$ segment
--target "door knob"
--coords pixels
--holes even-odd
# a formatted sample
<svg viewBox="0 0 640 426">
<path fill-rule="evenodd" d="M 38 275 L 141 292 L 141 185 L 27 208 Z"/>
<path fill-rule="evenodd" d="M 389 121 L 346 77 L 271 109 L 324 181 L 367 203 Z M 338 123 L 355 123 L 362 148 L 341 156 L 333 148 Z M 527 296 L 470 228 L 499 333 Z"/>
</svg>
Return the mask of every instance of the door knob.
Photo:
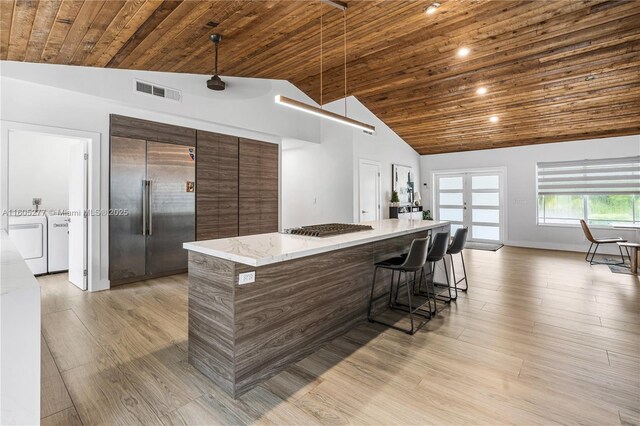
<svg viewBox="0 0 640 426">
<path fill-rule="evenodd" d="M 362 210 L 362 213 L 367 213 L 367 211 Z"/>
</svg>

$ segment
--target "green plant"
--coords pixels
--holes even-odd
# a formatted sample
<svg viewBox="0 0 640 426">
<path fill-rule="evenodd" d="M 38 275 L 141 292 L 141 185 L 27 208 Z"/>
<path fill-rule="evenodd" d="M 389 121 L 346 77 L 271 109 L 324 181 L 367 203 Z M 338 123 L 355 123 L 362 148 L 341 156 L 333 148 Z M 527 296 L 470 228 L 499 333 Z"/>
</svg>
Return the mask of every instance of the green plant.
<svg viewBox="0 0 640 426">
<path fill-rule="evenodd" d="M 399 200 L 399 196 L 397 191 L 392 191 L 391 202 L 393 203 L 397 203 L 401 200 Z"/>
<path fill-rule="evenodd" d="M 431 211 L 430 210 L 426 210 L 424 211 L 423 212 L 423 220 L 432 220 L 431 213 Z"/>
</svg>

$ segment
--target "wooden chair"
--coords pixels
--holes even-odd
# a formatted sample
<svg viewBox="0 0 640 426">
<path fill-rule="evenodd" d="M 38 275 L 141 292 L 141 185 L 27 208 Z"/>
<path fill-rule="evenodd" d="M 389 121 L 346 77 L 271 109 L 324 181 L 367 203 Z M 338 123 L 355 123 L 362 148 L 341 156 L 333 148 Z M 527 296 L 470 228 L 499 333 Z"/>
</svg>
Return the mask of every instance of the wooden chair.
<svg viewBox="0 0 640 426">
<path fill-rule="evenodd" d="M 580 223 L 586 238 L 591 244 L 585 257 L 585 261 L 589 261 L 590 265 L 599 264 L 609 264 L 605 262 L 594 262 L 593 260 L 595 256 L 597 250 L 600 244 L 615 244 L 620 242 L 625 243 L 628 241 L 620 237 L 604 238 L 598 239 L 594 238 L 587 224 L 584 220 L 580 220 Z M 624 265 L 624 258 L 621 247 L 618 245 L 622 262 L 617 264 Z M 595 248 L 592 254 L 591 250 L 595 243 Z M 591 258 L 589 260 L 589 254 L 591 254 Z"/>
</svg>

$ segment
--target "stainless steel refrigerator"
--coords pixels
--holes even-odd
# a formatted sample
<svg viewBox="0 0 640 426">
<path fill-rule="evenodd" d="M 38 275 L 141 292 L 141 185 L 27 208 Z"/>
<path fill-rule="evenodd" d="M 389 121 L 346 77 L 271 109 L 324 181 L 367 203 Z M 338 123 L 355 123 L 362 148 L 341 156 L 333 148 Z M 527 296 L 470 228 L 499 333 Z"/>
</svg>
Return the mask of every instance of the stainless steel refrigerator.
<svg viewBox="0 0 640 426">
<path fill-rule="evenodd" d="M 182 247 L 182 242 L 195 241 L 195 147 L 175 144 L 155 142 L 114 136 L 111 140 L 110 200 L 109 237 L 110 252 L 109 275 L 112 286 L 143 279 L 183 272 L 187 269 L 187 253 Z"/>
</svg>

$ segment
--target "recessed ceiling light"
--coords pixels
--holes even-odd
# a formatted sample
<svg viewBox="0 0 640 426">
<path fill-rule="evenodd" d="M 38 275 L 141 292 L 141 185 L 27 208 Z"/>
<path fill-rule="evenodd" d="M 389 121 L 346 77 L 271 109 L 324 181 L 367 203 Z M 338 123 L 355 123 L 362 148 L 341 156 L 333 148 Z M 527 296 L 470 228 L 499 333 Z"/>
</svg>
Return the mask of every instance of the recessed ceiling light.
<svg viewBox="0 0 640 426">
<path fill-rule="evenodd" d="M 429 6 L 424 10 L 426 14 L 430 15 L 436 12 L 437 8 L 439 8 L 440 7 L 440 3 L 436 2 Z"/>
<path fill-rule="evenodd" d="M 483 95 L 487 93 L 487 88 L 485 87 L 479 87 L 476 91 L 477 94 L 479 95 Z"/>
<path fill-rule="evenodd" d="M 470 49 L 466 47 L 462 47 L 458 49 L 457 54 L 459 57 L 463 57 L 467 56 L 470 52 Z"/>
<path fill-rule="evenodd" d="M 499 117 L 495 115 L 494 115 L 489 118 L 490 122 L 495 123 L 497 123 L 499 121 Z"/>
</svg>

